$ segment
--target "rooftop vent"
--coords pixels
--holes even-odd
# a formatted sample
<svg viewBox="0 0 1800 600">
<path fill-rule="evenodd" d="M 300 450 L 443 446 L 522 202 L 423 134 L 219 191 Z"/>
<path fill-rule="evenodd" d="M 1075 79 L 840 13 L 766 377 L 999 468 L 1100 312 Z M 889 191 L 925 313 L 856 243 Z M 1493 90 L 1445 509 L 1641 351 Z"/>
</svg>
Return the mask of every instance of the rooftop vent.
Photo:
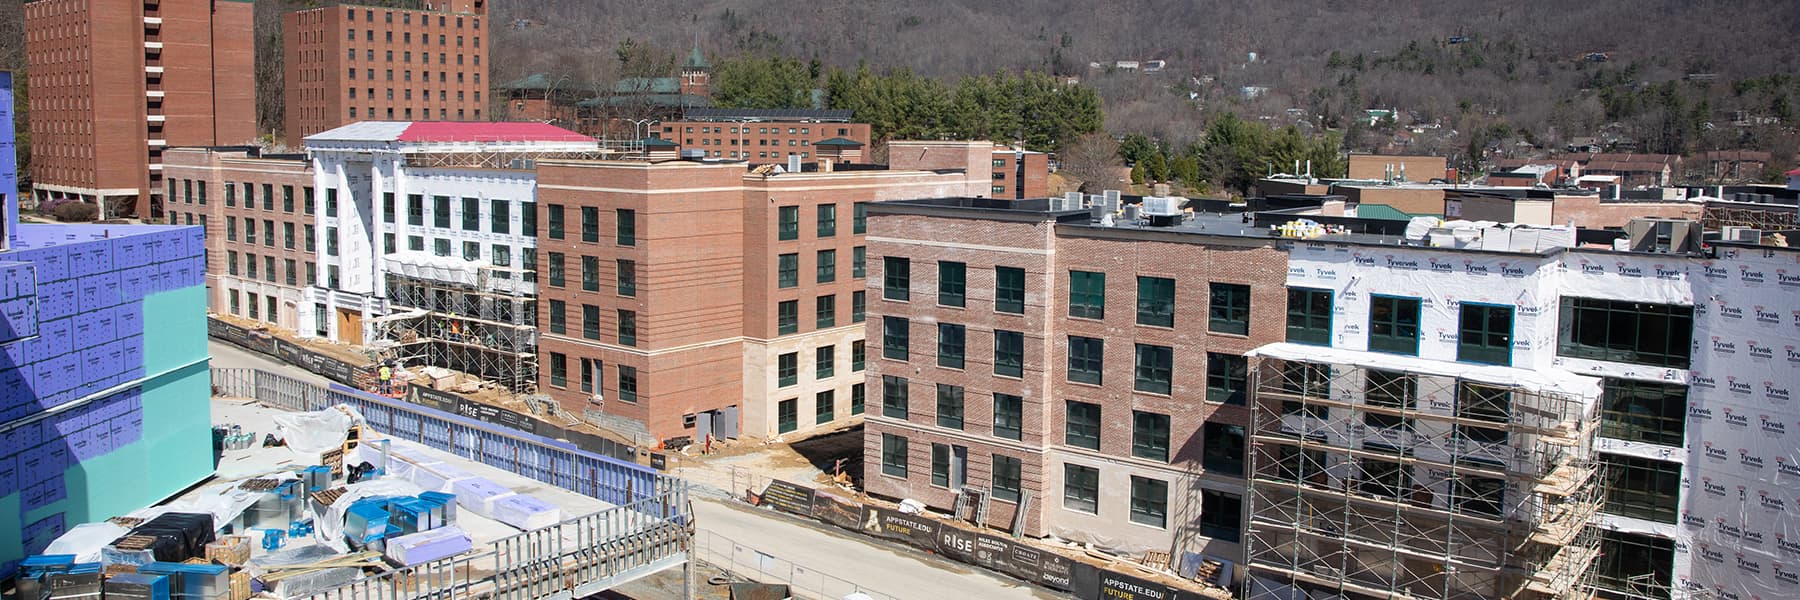
<svg viewBox="0 0 1800 600">
<path fill-rule="evenodd" d="M 1627 224 L 1626 229 L 1629 250 L 1639 252 L 1690 253 L 1699 252 L 1702 238 L 1702 231 L 1699 223 L 1692 221 L 1668 219 L 1634 219 Z"/>
</svg>

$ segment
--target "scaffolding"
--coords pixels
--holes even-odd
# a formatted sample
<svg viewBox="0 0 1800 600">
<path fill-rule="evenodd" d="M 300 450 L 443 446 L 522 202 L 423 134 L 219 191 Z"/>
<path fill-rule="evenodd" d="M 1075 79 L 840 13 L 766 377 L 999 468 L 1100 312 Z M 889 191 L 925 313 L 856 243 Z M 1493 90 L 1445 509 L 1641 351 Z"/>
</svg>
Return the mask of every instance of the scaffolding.
<svg viewBox="0 0 1800 600">
<path fill-rule="evenodd" d="M 1589 574 L 1599 551 L 1599 535 L 1587 524 L 1601 506 L 1599 467 L 1592 443 L 1598 426 L 1597 391 L 1545 384 L 1528 370 L 1503 367 L 1430 368 L 1424 359 L 1274 344 L 1256 351 L 1262 358 L 1253 372 L 1250 525 L 1245 547 L 1249 568 L 1261 582 L 1309 592 L 1305 596 L 1271 590 L 1251 597 L 1345 597 L 1437 599 L 1583 598 L 1591 589 Z"/>
<path fill-rule="evenodd" d="M 1800 228 L 1800 214 L 1794 206 L 1764 203 L 1712 201 L 1705 205 L 1701 221 L 1703 227 L 1709 231 L 1729 226 L 1745 227 L 1768 231 L 1790 230 Z"/>
<path fill-rule="evenodd" d="M 536 300 L 530 294 L 533 271 L 479 265 L 475 278 L 436 278 L 389 269 L 386 278 L 389 301 L 394 313 L 374 320 L 384 359 L 393 359 L 406 366 L 425 365 L 442 367 L 471 374 L 520 394 L 534 393 L 537 376 Z"/>
</svg>

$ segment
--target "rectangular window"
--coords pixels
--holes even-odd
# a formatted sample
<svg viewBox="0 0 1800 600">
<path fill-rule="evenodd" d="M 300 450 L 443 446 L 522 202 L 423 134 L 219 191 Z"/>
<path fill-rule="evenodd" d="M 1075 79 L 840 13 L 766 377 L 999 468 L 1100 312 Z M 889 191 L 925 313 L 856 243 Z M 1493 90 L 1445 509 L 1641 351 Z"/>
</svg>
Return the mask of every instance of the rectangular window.
<svg viewBox="0 0 1800 600">
<path fill-rule="evenodd" d="M 1138 276 L 1137 321 L 1139 325 L 1166 327 L 1174 327 L 1175 289 L 1175 280 L 1167 278 Z"/>
<path fill-rule="evenodd" d="M 1365 373 L 1365 403 L 1370 406 L 1401 411 L 1409 411 L 1414 409 L 1417 396 L 1417 380 L 1414 375 L 1402 372 L 1368 369 Z M 1411 432 L 1411 418 L 1384 412 L 1366 411 L 1364 415 L 1364 425 L 1379 429 L 1390 429 L 1401 426 L 1403 432 Z"/>
<path fill-rule="evenodd" d="M 1101 417 L 1101 405 L 1070 400 L 1066 401 L 1065 420 L 1065 443 L 1070 446 L 1096 450 L 1100 449 Z"/>
<path fill-rule="evenodd" d="M 433 225 L 438 228 L 448 229 L 451 224 L 451 201 L 450 197 L 444 196 L 433 196 Z M 331 205 L 328 201 L 328 210 Z"/>
<path fill-rule="evenodd" d="M 1604 512 L 1676 525 L 1682 466 L 1680 463 L 1606 453 L 1601 453 L 1607 480 Z"/>
<path fill-rule="evenodd" d="M 834 282 L 836 270 L 836 250 L 819 250 L 816 254 L 816 282 L 821 284 Z"/>
<path fill-rule="evenodd" d="M 936 385 L 937 393 L 937 401 L 936 405 L 937 425 L 941 427 L 960 430 L 964 428 L 964 390 L 962 386 L 949 385 L 940 383 Z"/>
<path fill-rule="evenodd" d="M 835 416 L 835 394 L 833 390 L 826 390 L 815 393 L 815 424 L 825 424 L 831 422 Z"/>
<path fill-rule="evenodd" d="M 578 361 L 580 364 L 580 391 L 591 394 L 594 390 L 594 381 L 595 361 L 584 359 Z"/>
<path fill-rule="evenodd" d="M 309 186 L 302 188 L 303 195 L 302 206 L 303 215 L 313 215 L 315 211 L 315 195 L 314 188 Z"/>
<path fill-rule="evenodd" d="M 1458 385 L 1456 401 L 1456 417 L 1472 422 L 1481 421 L 1493 424 L 1485 426 L 1477 424 L 1457 426 L 1457 435 L 1461 440 L 1483 444 L 1505 444 L 1508 440 L 1508 431 L 1500 426 L 1510 422 L 1511 408 L 1511 393 L 1509 389 L 1465 382 Z"/>
<path fill-rule="evenodd" d="M 865 403 L 865 384 L 861 382 L 853 383 L 850 390 L 851 394 L 850 415 L 860 415 L 864 413 Z"/>
<path fill-rule="evenodd" d="M 1452 511 L 1481 514 L 1493 518 L 1498 518 L 1504 516 L 1505 502 L 1505 481 L 1501 479 L 1465 475 L 1452 481 L 1450 504 Z"/>
<path fill-rule="evenodd" d="M 835 296 L 830 295 L 816 297 L 815 302 L 816 328 L 821 329 L 829 328 L 835 326 Z"/>
<path fill-rule="evenodd" d="M 797 407 L 798 399 L 786 399 L 778 402 L 778 433 L 788 433 L 797 430 Z"/>
<path fill-rule="evenodd" d="M 618 332 L 620 344 L 627 346 L 636 346 L 638 341 L 637 334 L 637 323 L 635 311 L 627 310 L 617 310 L 618 324 Z"/>
<path fill-rule="evenodd" d="M 597 292 L 599 289 L 599 259 L 595 256 L 581 256 L 582 272 L 582 289 L 585 291 Z"/>
<path fill-rule="evenodd" d="M 910 296 L 910 259 L 899 257 L 884 257 L 883 297 L 889 300 L 908 301 Z"/>
<path fill-rule="evenodd" d="M 1600 553 L 1593 568 L 1597 587 L 1627 594 L 1642 594 L 1646 587 L 1654 591 L 1654 598 L 1667 599 L 1673 582 L 1672 576 L 1675 552 L 1675 541 L 1671 539 L 1619 531 L 1600 530 Z"/>
<path fill-rule="evenodd" d="M 327 227 L 325 235 L 326 252 L 328 256 L 338 256 L 338 227 Z"/>
<path fill-rule="evenodd" d="M 1301 288 L 1288 288 L 1287 330 L 1286 340 L 1292 342 L 1325 346 L 1330 346 L 1330 328 L 1332 320 L 1332 291 L 1328 290 Z"/>
<path fill-rule="evenodd" d="M 1170 419 L 1169 415 L 1140 411 L 1133 411 L 1133 434 L 1132 453 L 1134 457 L 1167 462 L 1169 457 L 1170 429 Z"/>
<path fill-rule="evenodd" d="M 1022 396 L 1000 393 L 994 393 L 992 433 L 997 437 L 1015 440 L 1022 440 L 1023 402 Z"/>
<path fill-rule="evenodd" d="M 637 280 L 635 264 L 634 260 L 618 259 L 616 263 L 616 289 L 619 296 L 635 297 L 637 289 Z"/>
<path fill-rule="evenodd" d="M 510 234 L 510 201 L 499 199 L 490 199 L 490 210 L 489 217 L 491 232 L 497 234 Z"/>
<path fill-rule="evenodd" d="M 1077 336 L 1069 336 L 1067 380 L 1076 382 L 1101 385 L 1104 360 L 1104 343 L 1102 339 Z"/>
<path fill-rule="evenodd" d="M 1684 385 L 1609 378 L 1604 379 L 1602 419 L 1600 434 L 1605 437 L 1670 446 L 1683 446 L 1688 403 L 1688 387 Z"/>
<path fill-rule="evenodd" d="M 851 323 L 860 323 L 865 321 L 866 297 L 866 292 L 861 290 L 852 292 Z"/>
<path fill-rule="evenodd" d="M 639 399 L 638 390 L 638 376 L 636 367 L 618 365 L 618 388 L 621 401 L 634 403 Z"/>
<path fill-rule="evenodd" d="M 479 259 L 480 255 L 480 243 L 466 241 L 462 243 L 463 250 L 462 255 L 464 260 L 474 261 Z"/>
<path fill-rule="evenodd" d="M 784 241 L 798 239 L 799 206 L 783 206 L 778 208 L 778 239 Z"/>
<path fill-rule="evenodd" d="M 1132 522 L 1161 528 L 1166 526 L 1168 485 L 1165 481 L 1135 476 L 1131 476 L 1130 517 Z"/>
<path fill-rule="evenodd" d="M 1368 346 L 1371 351 L 1417 356 L 1420 334 L 1420 299 L 1378 295 L 1373 295 L 1371 299 Z"/>
<path fill-rule="evenodd" d="M 823 346 L 815 349 L 815 379 L 826 379 L 835 375 L 835 346 Z"/>
<path fill-rule="evenodd" d="M 884 375 L 882 381 L 883 416 L 900 419 L 907 419 L 909 412 L 909 383 L 906 378 Z"/>
<path fill-rule="evenodd" d="M 866 225 L 867 217 L 867 202 L 858 202 L 853 205 L 853 234 L 865 234 L 867 229 Z"/>
<path fill-rule="evenodd" d="M 566 285 L 566 274 L 565 257 L 564 253 L 552 252 L 548 254 L 548 279 L 551 286 L 558 287 L 562 287 Z"/>
<path fill-rule="evenodd" d="M 274 247 L 276 234 L 274 223 L 272 220 L 264 219 L 263 238 L 264 245 L 268 247 Z"/>
<path fill-rule="evenodd" d="M 1693 307 L 1685 306 L 1583 298 L 1564 296 L 1561 301 L 1559 336 L 1557 350 L 1559 356 L 1611 361 L 1672 368 L 1688 368 L 1692 343 L 1693 323 Z"/>
<path fill-rule="evenodd" d="M 465 231 L 479 231 L 480 214 L 479 199 L 470 197 L 463 197 L 461 205 L 461 228 Z"/>
<path fill-rule="evenodd" d="M 787 300 L 778 302 L 777 311 L 777 335 L 795 334 L 798 330 L 798 300 Z"/>
<path fill-rule="evenodd" d="M 860 279 L 866 277 L 866 247 L 858 246 L 853 248 L 852 277 Z"/>
<path fill-rule="evenodd" d="M 1511 361 L 1513 318 L 1513 307 L 1462 302 L 1458 342 L 1458 361 L 1463 362 L 1509 366 Z M 1688 347 L 1684 344 L 1682 352 L 1686 352 Z"/>
<path fill-rule="evenodd" d="M 262 206 L 263 210 L 274 211 L 274 189 L 273 184 L 262 184 L 263 203 Z"/>
<path fill-rule="evenodd" d="M 636 246 L 636 237 L 637 230 L 635 209 L 615 209 L 617 245 L 631 247 Z"/>
<path fill-rule="evenodd" d="M 1021 495 L 1022 461 L 1018 458 L 995 454 L 993 458 L 993 464 L 992 495 L 993 499 L 1010 502 L 1019 502 Z"/>
<path fill-rule="evenodd" d="M 566 388 L 568 384 L 567 363 L 567 358 L 565 354 L 552 352 L 550 355 L 550 386 L 561 388 Z"/>
<path fill-rule="evenodd" d="M 581 223 L 581 242 L 598 243 L 599 228 L 598 217 L 599 211 L 598 207 L 588 206 L 580 207 Z"/>
<path fill-rule="evenodd" d="M 1207 380 L 1206 401 L 1241 406 L 1246 404 L 1247 384 L 1247 360 L 1242 356 L 1208 352 L 1207 357 Z"/>
<path fill-rule="evenodd" d="M 966 330 L 963 325 L 957 324 L 939 323 L 938 328 L 937 361 L 938 366 L 947 368 L 960 369 L 964 368 L 965 360 L 965 340 Z"/>
<path fill-rule="evenodd" d="M 296 228 L 294 223 L 283 223 L 283 244 L 286 249 L 296 249 Z"/>
<path fill-rule="evenodd" d="M 1310 363 L 1290 360 L 1282 364 L 1282 374 L 1281 389 L 1286 392 L 1316 398 L 1329 398 L 1331 367 L 1325 364 Z M 1329 418 L 1329 406 L 1308 404 L 1291 400 L 1283 400 L 1281 408 L 1282 414 L 1295 414 L 1304 411 L 1309 416 L 1321 419 Z"/>
<path fill-rule="evenodd" d="M 1242 500 L 1239 495 L 1202 489 L 1201 497 L 1200 533 L 1204 536 L 1219 540 L 1236 543 L 1240 541 L 1241 535 Z"/>
<path fill-rule="evenodd" d="M 1064 474 L 1063 504 L 1065 508 L 1086 513 L 1097 514 L 1098 487 L 1099 487 L 1098 469 L 1086 466 L 1064 463 Z"/>
<path fill-rule="evenodd" d="M 423 195 L 417 194 L 412 194 L 407 196 L 407 223 L 411 226 L 422 227 L 424 223 L 424 199 Z"/>
<path fill-rule="evenodd" d="M 1244 474 L 1246 440 L 1245 427 L 1215 422 L 1206 422 L 1202 429 L 1203 441 L 1202 455 L 1204 468 L 1208 471 L 1239 477 Z"/>
<path fill-rule="evenodd" d="M 227 181 L 224 185 L 226 207 L 236 207 L 236 183 Z"/>
<path fill-rule="evenodd" d="M 566 303 L 561 300 L 549 300 L 549 322 L 550 332 L 554 334 L 566 334 L 567 328 Z"/>
<path fill-rule="evenodd" d="M 392 192 L 384 192 L 381 209 L 383 216 L 383 222 L 390 223 L 394 223 L 397 208 L 395 194 Z M 289 210 L 291 213 L 291 204 L 288 204 Z"/>
<path fill-rule="evenodd" d="M 593 305 L 583 304 L 583 336 L 585 339 L 596 340 L 600 340 L 600 331 L 601 325 L 599 316 L 600 307 Z"/>
<path fill-rule="evenodd" d="M 1157 394 L 1167 394 L 1171 393 L 1172 369 L 1172 348 L 1163 346 L 1136 344 L 1134 387 L 1135 391 Z"/>
<path fill-rule="evenodd" d="M 891 434 L 883 433 L 882 438 L 881 460 L 882 464 L 882 473 L 885 475 L 903 478 L 907 477 L 908 469 L 908 459 L 907 438 Z"/>
<path fill-rule="evenodd" d="M 521 233 L 527 237 L 536 238 L 538 235 L 537 220 L 537 207 L 535 202 L 521 202 L 520 206 L 521 226 Z"/>
<path fill-rule="evenodd" d="M 1105 274 L 1097 272 L 1071 271 L 1069 293 L 1069 316 L 1073 317 L 1095 319 L 1104 319 L 1105 289 Z"/>
<path fill-rule="evenodd" d="M 938 304 L 948 306 L 963 307 L 966 303 L 966 264 L 959 262 L 939 261 Z"/>
<path fill-rule="evenodd" d="M 237 222 L 235 217 L 227 216 L 226 219 L 226 237 L 227 241 L 235 241 L 238 239 L 237 230 Z"/>
<path fill-rule="evenodd" d="M 1022 332 L 994 330 L 995 346 L 994 373 L 1001 376 L 1022 377 L 1023 357 L 1024 352 Z"/>
<path fill-rule="evenodd" d="M 1025 275 L 1023 269 L 1011 267 L 996 267 L 995 308 L 996 312 L 1014 314 L 1023 314 L 1025 301 Z"/>
<path fill-rule="evenodd" d="M 547 218 L 548 238 L 560 240 L 565 238 L 565 217 L 564 206 L 557 204 L 550 204 L 546 206 L 547 214 Z"/>
<path fill-rule="evenodd" d="M 852 372 L 861 372 L 865 369 L 866 351 L 865 342 L 862 340 L 855 340 L 851 342 L 851 355 L 850 359 Z"/>
<path fill-rule="evenodd" d="M 884 316 L 883 321 L 883 358 L 905 361 L 909 360 L 909 322 L 906 318 L 889 316 Z"/>
<path fill-rule="evenodd" d="M 1384 498 L 1397 499 L 1411 490 L 1412 482 L 1410 468 L 1399 461 L 1397 454 L 1395 460 L 1383 460 L 1367 457 L 1361 458 L 1361 465 L 1367 475 L 1360 483 L 1359 489 L 1361 493 Z"/>
<path fill-rule="evenodd" d="M 797 287 L 799 266 L 797 253 L 778 254 L 778 288 L 784 289 Z"/>
<path fill-rule="evenodd" d="M 931 448 L 932 452 L 931 456 L 932 460 L 931 468 L 932 486 L 948 488 L 950 484 L 950 473 L 952 458 L 952 448 L 946 444 L 932 443 Z"/>
<path fill-rule="evenodd" d="M 817 209 L 817 235 L 821 238 L 827 238 L 835 236 L 836 228 L 836 205 L 820 205 L 816 207 Z"/>
</svg>

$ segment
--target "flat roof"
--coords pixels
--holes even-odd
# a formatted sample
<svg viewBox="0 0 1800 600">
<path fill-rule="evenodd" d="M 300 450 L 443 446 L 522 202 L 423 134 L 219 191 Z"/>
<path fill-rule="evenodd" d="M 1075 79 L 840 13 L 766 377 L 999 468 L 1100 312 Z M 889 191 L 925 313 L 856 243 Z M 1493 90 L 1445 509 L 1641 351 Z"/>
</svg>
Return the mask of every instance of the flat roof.
<svg viewBox="0 0 1800 600">
<path fill-rule="evenodd" d="M 849 122 L 854 112 L 849 110 L 779 109 L 690 108 L 683 112 L 682 121 L 728 121 L 751 120 L 789 121 L 818 121 Z"/>
<path fill-rule="evenodd" d="M 594 138 L 546 123 L 528 122 L 361 121 L 304 137 L 305 141 L 401 142 L 423 143 L 430 142 L 593 142 Z"/>
</svg>

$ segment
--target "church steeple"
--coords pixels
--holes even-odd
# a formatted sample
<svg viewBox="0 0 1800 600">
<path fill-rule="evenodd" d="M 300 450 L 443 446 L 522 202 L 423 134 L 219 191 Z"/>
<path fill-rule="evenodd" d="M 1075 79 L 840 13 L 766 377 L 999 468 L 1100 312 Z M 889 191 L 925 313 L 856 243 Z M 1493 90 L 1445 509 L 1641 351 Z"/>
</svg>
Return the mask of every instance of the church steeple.
<svg viewBox="0 0 1800 600">
<path fill-rule="evenodd" d="M 710 97 L 710 65 L 707 61 L 703 52 L 697 42 L 683 64 L 680 73 L 680 93 L 685 96 Z"/>
</svg>

